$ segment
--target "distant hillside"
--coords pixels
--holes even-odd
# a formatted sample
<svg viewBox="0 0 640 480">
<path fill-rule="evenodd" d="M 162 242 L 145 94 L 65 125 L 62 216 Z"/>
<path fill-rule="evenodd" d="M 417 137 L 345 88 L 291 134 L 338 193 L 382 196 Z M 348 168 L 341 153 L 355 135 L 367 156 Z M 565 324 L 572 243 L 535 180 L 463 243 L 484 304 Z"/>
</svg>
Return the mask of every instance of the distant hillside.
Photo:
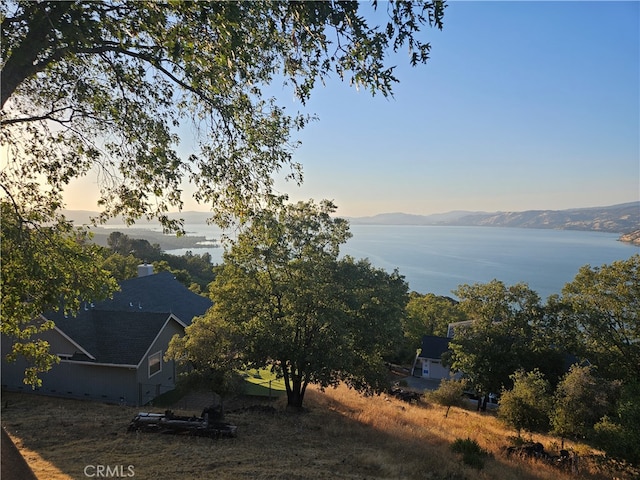
<svg viewBox="0 0 640 480">
<path fill-rule="evenodd" d="M 630 243 L 634 245 L 640 246 L 640 229 L 639 229 L 632 232 L 630 232 L 621 236 L 619 240 L 623 242 Z"/>
<path fill-rule="evenodd" d="M 93 232 L 93 242 L 102 246 L 108 246 L 108 239 L 110 234 L 115 231 L 119 231 L 125 234 L 131 238 L 148 240 L 150 243 L 159 245 L 161 250 L 186 249 L 193 249 L 205 246 L 208 248 L 216 248 L 220 246 L 216 238 L 208 238 L 187 233 L 187 235 L 179 236 L 172 234 L 164 234 L 160 231 L 153 230 L 142 228 L 131 228 L 123 227 L 122 229 L 114 228 L 108 228 L 94 227 L 90 230 Z"/>
<path fill-rule="evenodd" d="M 187 212 L 169 213 L 166 215 L 171 219 L 184 219 L 185 224 L 206 224 L 213 214 L 206 212 L 185 211 Z M 79 224 L 87 225 L 91 223 L 91 219 L 98 216 L 100 212 L 80 210 L 62 210 L 67 219 L 72 220 L 75 224 Z M 158 226 L 158 223 L 154 221 L 149 221 L 141 219 L 136 222 L 135 227 L 145 228 L 151 226 L 151 227 Z M 127 228 L 121 218 L 114 218 L 107 221 L 105 225 L 116 226 L 122 226 L 122 228 Z"/>
<path fill-rule="evenodd" d="M 514 212 L 502 212 L 490 214 L 481 214 L 465 216 L 449 223 L 453 225 L 467 225 L 551 229 L 583 230 L 612 232 L 617 233 L 626 233 L 640 228 L 640 201 L 612 206 L 564 210 L 557 211 L 549 210 Z"/>
<path fill-rule="evenodd" d="M 455 221 L 463 217 L 474 215 L 486 215 L 486 212 L 456 211 L 452 212 L 428 215 L 420 215 L 401 213 L 388 213 L 365 217 L 353 217 L 348 219 L 352 224 L 356 225 L 445 225 Z"/>
<path fill-rule="evenodd" d="M 441 225 L 474 226 L 514 227 L 523 228 L 554 229 L 586 230 L 619 233 L 626 233 L 640 229 L 640 201 L 610 206 L 563 210 L 534 210 L 519 212 L 469 212 L 459 211 L 442 214 L 424 216 L 399 213 L 383 214 L 370 217 L 351 218 L 350 222 L 355 225 L 360 224 L 399 225 Z"/>
<path fill-rule="evenodd" d="M 427 215 L 418 215 L 402 213 L 389 213 L 366 217 L 356 217 L 347 219 L 354 225 L 433 225 L 466 226 L 484 226 L 553 229 L 584 230 L 627 234 L 640 229 L 640 201 L 610 206 L 562 210 L 534 210 L 519 212 L 488 212 L 454 211 L 446 213 Z M 170 214 L 170 218 L 184 218 L 186 225 L 206 223 L 211 214 L 204 212 L 183 212 Z M 90 216 L 97 216 L 96 212 L 68 210 L 64 212 L 67 217 L 77 223 L 84 224 L 89 223 Z M 108 221 L 109 225 L 121 225 L 126 228 L 120 219 Z M 153 224 L 142 220 L 135 225 L 141 228 Z"/>
<path fill-rule="evenodd" d="M 119 231 L 133 238 L 146 240 L 153 244 L 158 244 L 163 251 L 177 249 L 194 249 L 204 247 L 215 248 L 220 246 L 218 238 L 211 238 L 195 234 L 189 230 L 189 226 L 197 225 L 206 223 L 211 214 L 203 212 L 168 213 L 169 218 L 176 219 L 183 218 L 185 221 L 186 235 L 178 236 L 174 233 L 164 234 L 158 222 L 141 219 L 129 228 L 121 218 L 110 219 L 105 226 L 92 226 L 93 242 L 102 246 L 108 246 L 108 236 L 115 231 Z M 74 210 L 62 210 L 67 219 L 72 221 L 77 225 L 91 225 L 91 219 L 96 217 L 100 214 L 94 211 Z"/>
</svg>

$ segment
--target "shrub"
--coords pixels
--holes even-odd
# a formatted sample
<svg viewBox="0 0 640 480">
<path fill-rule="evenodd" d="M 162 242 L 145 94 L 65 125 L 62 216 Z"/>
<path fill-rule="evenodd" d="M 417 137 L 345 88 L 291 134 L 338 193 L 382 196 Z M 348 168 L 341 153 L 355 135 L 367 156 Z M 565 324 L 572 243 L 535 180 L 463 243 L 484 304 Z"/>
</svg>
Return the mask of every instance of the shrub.
<svg viewBox="0 0 640 480">
<path fill-rule="evenodd" d="M 608 455 L 616 458 L 623 459 L 636 465 L 640 465 L 640 420 L 640 403 L 638 399 L 640 395 L 640 382 L 634 382 L 622 386 L 621 397 L 618 401 L 613 415 L 603 417 L 594 427 L 594 439 L 598 445 L 606 451 Z"/>
<path fill-rule="evenodd" d="M 609 413 L 612 407 L 611 397 L 614 386 L 612 382 L 608 382 L 595 376 L 592 367 L 585 367 L 573 365 L 557 386 L 555 394 L 554 405 L 551 420 L 554 432 L 564 437 L 585 438 L 592 436 L 594 425 L 603 417 Z"/>
<path fill-rule="evenodd" d="M 542 373 L 537 369 L 531 372 L 519 371 L 512 375 L 513 389 L 501 393 L 499 417 L 507 424 L 515 428 L 519 436 L 522 429 L 530 432 L 547 430 L 549 426 L 549 416 L 552 406 L 549 384 Z"/>
<path fill-rule="evenodd" d="M 452 406 L 461 406 L 462 404 L 464 392 L 466 386 L 466 382 L 462 380 L 448 379 L 443 379 L 440 384 L 439 388 L 437 390 L 426 393 L 426 398 L 440 405 L 447 407 L 445 418 L 448 416 L 449 411 Z"/>
<path fill-rule="evenodd" d="M 458 438 L 451 444 L 451 450 L 455 453 L 462 454 L 462 459 L 465 464 L 479 470 L 484 467 L 485 458 L 490 455 L 486 451 L 482 449 L 476 441 L 469 438 L 465 439 Z"/>
</svg>

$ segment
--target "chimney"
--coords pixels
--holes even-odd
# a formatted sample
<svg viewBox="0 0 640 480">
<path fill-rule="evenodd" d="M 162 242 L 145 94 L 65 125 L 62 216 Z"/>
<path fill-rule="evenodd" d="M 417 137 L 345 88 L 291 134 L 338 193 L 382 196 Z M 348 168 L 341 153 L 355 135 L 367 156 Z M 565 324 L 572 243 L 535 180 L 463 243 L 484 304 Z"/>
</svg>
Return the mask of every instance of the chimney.
<svg viewBox="0 0 640 480">
<path fill-rule="evenodd" d="M 138 277 L 142 277 L 152 275 L 154 274 L 153 267 L 154 266 L 149 264 L 145 263 L 144 264 L 138 265 L 137 269 L 138 273 Z"/>
</svg>

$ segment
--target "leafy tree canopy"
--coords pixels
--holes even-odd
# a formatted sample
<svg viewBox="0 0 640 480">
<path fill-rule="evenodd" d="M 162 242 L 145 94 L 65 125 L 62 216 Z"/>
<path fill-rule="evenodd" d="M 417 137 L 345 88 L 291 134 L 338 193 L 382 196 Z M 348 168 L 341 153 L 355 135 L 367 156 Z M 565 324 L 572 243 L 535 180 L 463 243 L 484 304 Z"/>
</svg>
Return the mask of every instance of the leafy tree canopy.
<svg viewBox="0 0 640 480">
<path fill-rule="evenodd" d="M 117 253 L 110 253 L 106 248 L 103 252 L 105 259 L 103 265 L 104 269 L 107 270 L 112 277 L 119 282 L 127 279 L 136 277 L 138 273 L 137 268 L 141 261 L 132 255 L 124 255 Z"/>
<path fill-rule="evenodd" d="M 184 338 L 172 340 L 172 357 L 190 362 L 197 368 L 213 369 L 232 365 L 233 361 L 260 368 L 268 365 L 285 378 L 289 406 L 301 408 L 308 383 L 314 383 L 324 387 L 343 381 L 360 390 L 379 390 L 385 385 L 384 356 L 393 352 L 401 338 L 401 321 L 406 303 L 407 285 L 397 272 L 390 274 L 372 267 L 368 262 L 339 257 L 339 248 L 350 236 L 347 222 L 330 215 L 336 208 L 326 200 L 319 205 L 312 202 L 284 206 L 276 213 L 263 212 L 253 219 L 250 226 L 240 233 L 232 246 L 224 255 L 224 262 L 210 288 L 214 305 L 207 314 L 188 327 Z M 224 339 L 211 346 L 211 335 L 224 335 Z"/>
<path fill-rule="evenodd" d="M 448 379 L 442 379 L 439 386 L 436 390 L 428 392 L 425 395 L 427 399 L 446 407 L 445 418 L 447 418 L 451 407 L 458 407 L 464 405 L 464 393 L 467 386 L 466 380 L 450 378 Z"/>
<path fill-rule="evenodd" d="M 167 217 L 169 209 L 182 209 L 181 183 L 187 181 L 196 188 L 195 199 L 211 206 L 214 218 L 223 225 L 246 217 L 272 201 L 273 174 L 284 169 L 291 181 L 302 181 L 301 167 L 291 158 L 296 145 L 293 134 L 311 119 L 305 113 L 289 113 L 264 91 L 273 82 L 287 83 L 304 106 L 316 84 L 333 75 L 375 93 L 390 95 L 397 79 L 387 56 L 407 47 L 411 64 L 426 63 L 431 45 L 425 40 L 425 26 L 441 28 L 445 4 L 441 1 L 395 1 L 373 6 L 377 20 L 372 24 L 361 11 L 369 6 L 359 2 L 209 2 L 117 0 L 103 1 L 41 1 L 11 0 L 0 3 L 0 150 L 3 154 L 0 172 L 0 196 L 11 205 L 13 218 L 27 219 L 34 229 L 12 237 L 12 248 L 3 249 L 2 275 L 14 288 L 16 306 L 36 283 L 47 303 L 30 302 L 36 315 L 58 301 L 60 287 L 38 265 L 59 260 L 58 240 L 81 253 L 85 251 L 82 245 L 69 246 L 68 223 L 58 215 L 64 188 L 72 179 L 90 174 L 97 176 L 102 220 L 121 214 L 129 224 L 140 217 L 158 218 L 166 229 L 180 231 L 182 224 Z M 67 288 L 82 297 L 93 296 L 96 267 L 82 261 L 55 266 L 73 280 Z M 55 241 L 44 242 L 38 259 L 20 253 L 22 242 L 46 223 L 52 232 L 63 232 L 64 239 L 55 234 Z M 3 309 L 3 332 L 23 336 L 24 318 L 17 307 Z M 194 145 L 179 145 L 180 128 L 195 132 Z M 85 289 L 76 279 L 92 278 Z M 40 350 L 46 359 L 46 346 Z"/>
<path fill-rule="evenodd" d="M 594 426 L 599 420 L 613 409 L 615 395 L 620 386 L 618 383 L 608 382 L 596 376 L 594 368 L 590 366 L 573 365 L 557 386 L 554 397 L 554 406 L 551 418 L 552 427 L 554 432 L 564 437 L 584 438 L 592 435 Z"/>
<path fill-rule="evenodd" d="M 603 417 L 594 427 L 596 440 L 599 446 L 606 450 L 607 454 L 618 458 L 622 458 L 636 465 L 640 464 L 640 401 L 640 382 L 636 381 L 623 384 L 614 412 L 609 416 Z"/>
<path fill-rule="evenodd" d="M 432 335 L 446 337 L 448 333 L 448 324 L 463 321 L 467 318 L 463 311 L 457 308 L 457 302 L 448 297 L 439 296 L 429 293 L 423 295 L 415 292 L 411 292 L 407 308 L 407 316 L 404 327 L 405 335 L 412 345 L 414 349 L 420 347 L 422 335 Z"/>
<path fill-rule="evenodd" d="M 167 254 L 163 252 L 158 244 L 151 244 L 148 240 L 131 238 L 119 231 L 114 231 L 107 238 L 108 249 L 104 250 L 112 253 L 106 256 L 104 267 L 111 272 L 115 279 L 122 280 L 137 276 L 137 266 L 142 263 L 152 263 L 155 272 L 170 271 L 182 283 L 196 293 L 201 293 L 215 277 L 211 256 L 208 252 L 201 255 L 188 251 L 181 256 Z"/>
<path fill-rule="evenodd" d="M 2 259 L 2 274 L 0 278 L 0 291 L 2 319 L 0 332 L 13 340 L 11 350 L 3 352 L 10 361 L 22 356 L 31 363 L 25 371 L 24 382 L 35 387 L 41 384 L 38 374 L 51 368 L 59 359 L 50 353 L 48 342 L 38 338 L 39 333 L 54 327 L 53 322 L 43 320 L 40 314 L 60 308 L 70 315 L 78 310 L 82 301 L 92 301 L 105 298 L 117 287 L 103 267 L 100 249 L 89 241 L 85 230 L 74 228 L 72 224 L 50 211 L 31 211 L 27 217 L 12 203 L 2 199 L 0 203 L 1 213 L 0 255 Z"/>
<path fill-rule="evenodd" d="M 462 285 L 454 293 L 461 299 L 458 307 L 473 321 L 470 325 L 457 329 L 450 344 L 450 348 L 452 352 L 451 365 L 453 369 L 463 372 L 469 377 L 471 385 L 481 393 L 500 392 L 503 387 L 510 387 L 512 380 L 510 376 L 519 369 L 532 370 L 537 362 L 534 339 L 537 335 L 536 323 L 542 312 L 538 295 L 525 284 L 521 283 L 511 286 L 506 286 L 497 279 L 485 284 Z"/>
<path fill-rule="evenodd" d="M 104 217 L 121 214 L 130 222 L 141 216 L 158 217 L 167 228 L 180 228 L 164 214 L 171 207 L 182 207 L 180 182 L 188 179 L 197 189 L 196 200 L 212 205 L 219 221 L 230 220 L 231 214 L 243 215 L 269 201 L 274 172 L 290 167 L 289 177 L 301 181 L 301 169 L 292 159 L 292 132 L 306 125 L 308 116 L 288 113 L 264 92 L 264 87 L 280 80 L 289 85 L 304 105 L 316 84 L 333 75 L 375 93 L 390 95 L 395 82 L 394 67 L 387 65 L 389 53 L 408 48 L 410 64 L 426 63 L 431 48 L 424 35 L 424 26 L 442 27 L 444 2 L 396 1 L 373 6 L 375 22 L 370 22 L 362 12 L 367 6 L 359 2 L 168 2 L 115 0 L 103 2 L 10 1 L 2 3 L 1 45 L 1 144 L 8 154 L 8 164 L 0 176 L 0 182 L 8 195 L 29 185 L 45 185 L 57 195 L 72 178 L 87 174 L 93 168 L 98 168 Z M 197 146 L 180 146 L 176 127 L 190 123 L 197 135 Z"/>
<path fill-rule="evenodd" d="M 499 417 L 517 430 L 519 435 L 522 430 L 533 432 L 546 431 L 549 426 L 549 418 L 552 406 L 551 388 L 548 381 L 538 369 L 528 372 L 519 370 L 512 374 L 513 386 L 511 390 L 503 390 L 500 400 Z"/>
<path fill-rule="evenodd" d="M 588 265 L 581 268 L 573 281 L 565 286 L 562 293 L 562 300 L 570 309 L 569 317 L 577 326 L 576 331 L 584 348 L 584 354 L 590 362 L 598 366 L 598 373 L 613 379 L 634 381 L 640 378 L 640 255 L 634 255 L 625 261 L 616 261 L 611 264 L 593 268 Z"/>
</svg>

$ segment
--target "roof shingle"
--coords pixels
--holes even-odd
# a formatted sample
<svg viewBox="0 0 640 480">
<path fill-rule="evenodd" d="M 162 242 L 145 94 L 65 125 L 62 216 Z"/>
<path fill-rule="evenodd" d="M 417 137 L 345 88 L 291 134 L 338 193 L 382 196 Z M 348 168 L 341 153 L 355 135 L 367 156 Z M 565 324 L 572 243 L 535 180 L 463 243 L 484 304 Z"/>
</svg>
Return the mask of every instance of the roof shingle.
<svg viewBox="0 0 640 480">
<path fill-rule="evenodd" d="M 84 305 L 76 317 L 65 317 L 60 311 L 44 315 L 53 321 L 60 330 L 95 358 L 94 362 L 127 365 L 137 365 L 172 314 L 185 325 L 189 325 L 194 317 L 202 315 L 213 305 L 208 298 L 196 294 L 187 289 L 168 272 L 162 272 L 157 274 L 129 279 L 120 284 L 121 290 L 115 293 L 112 299 Z"/>
</svg>

